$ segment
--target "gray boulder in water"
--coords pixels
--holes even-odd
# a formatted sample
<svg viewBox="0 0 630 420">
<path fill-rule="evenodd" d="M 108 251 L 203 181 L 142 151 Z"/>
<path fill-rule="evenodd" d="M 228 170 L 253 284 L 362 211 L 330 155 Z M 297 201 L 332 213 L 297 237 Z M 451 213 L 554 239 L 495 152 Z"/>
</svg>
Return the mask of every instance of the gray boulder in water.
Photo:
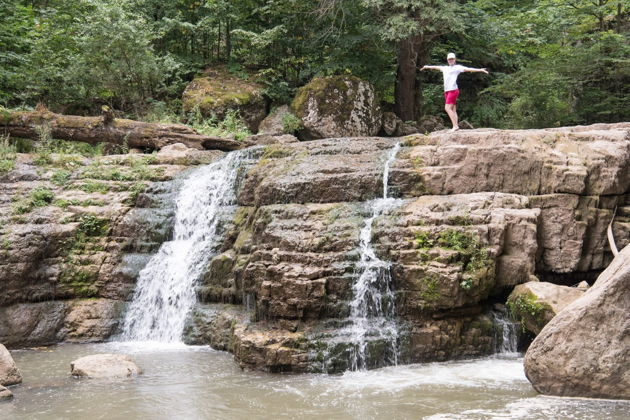
<svg viewBox="0 0 630 420">
<path fill-rule="evenodd" d="M 4 345 L 0 344 L 0 389 L 2 385 L 7 386 L 17 384 L 22 382 L 22 376 L 15 363 L 11 355 Z M 1 388 L 0 391 L 1 394 Z"/>
<path fill-rule="evenodd" d="M 626 246 L 599 277 L 594 285 L 580 298 L 571 303 L 550 321 L 532 343 L 525 356 L 524 362 L 526 375 L 536 390 L 544 394 L 601 398 L 630 399 L 630 246 Z"/>
<path fill-rule="evenodd" d="M 99 378 L 108 378 L 112 379 L 121 378 L 126 378 L 138 375 L 142 373 L 141 369 L 133 362 L 129 356 L 118 354 L 96 354 L 79 358 L 71 363 L 71 375 L 76 377 Z"/>
</svg>

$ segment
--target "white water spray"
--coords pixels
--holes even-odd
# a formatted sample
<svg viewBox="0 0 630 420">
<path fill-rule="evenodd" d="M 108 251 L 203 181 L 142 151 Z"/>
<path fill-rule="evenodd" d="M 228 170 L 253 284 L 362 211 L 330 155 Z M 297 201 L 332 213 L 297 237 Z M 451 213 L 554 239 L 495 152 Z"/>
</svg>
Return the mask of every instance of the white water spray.
<svg viewBox="0 0 630 420">
<path fill-rule="evenodd" d="M 233 209 L 238 171 L 248 151 L 231 152 L 220 160 L 193 171 L 185 181 L 176 201 L 175 223 L 172 240 L 164 243 L 139 274 L 134 295 L 125 317 L 122 338 L 127 341 L 139 341 L 180 342 L 185 320 L 196 301 L 195 285 L 219 243 L 218 227 L 222 216 Z"/>
<path fill-rule="evenodd" d="M 395 318 L 395 298 L 392 287 L 391 264 L 382 260 L 376 255 L 371 243 L 372 231 L 372 226 L 375 219 L 398 206 L 399 201 L 388 197 L 388 188 L 389 168 L 400 148 L 399 143 L 389 153 L 383 170 L 383 197 L 369 203 L 372 208 L 372 215 L 366 220 L 360 234 L 360 261 L 357 266 L 358 279 L 353 286 L 353 299 L 350 303 L 350 318 L 352 322 L 349 329 L 352 344 L 350 366 L 352 370 L 365 369 L 369 353 L 367 348 L 369 342 L 381 341 L 385 346 L 384 354 L 391 359 L 389 364 L 397 364 L 398 354 L 398 330 Z"/>
</svg>

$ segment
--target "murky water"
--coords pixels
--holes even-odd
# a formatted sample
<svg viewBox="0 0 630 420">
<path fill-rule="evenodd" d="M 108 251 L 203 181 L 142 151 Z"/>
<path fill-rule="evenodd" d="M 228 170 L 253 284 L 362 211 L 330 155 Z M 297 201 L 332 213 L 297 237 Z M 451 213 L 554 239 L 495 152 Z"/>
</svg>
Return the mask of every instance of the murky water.
<svg viewBox="0 0 630 420">
<path fill-rule="evenodd" d="M 522 360 L 515 356 L 433 364 L 396 366 L 370 371 L 350 372 L 340 376 L 317 375 L 278 375 L 241 371 L 233 361 L 231 355 L 204 347 L 165 346 L 109 343 L 94 345 L 65 345 L 38 350 L 14 351 L 13 356 L 23 373 L 24 384 L 12 388 L 15 398 L 9 402 L 0 403 L 0 419 L 247 419 L 400 419 L 570 419 L 615 420 L 627 419 L 630 412 L 630 402 L 553 398 L 537 396 L 523 375 Z M 72 379 L 69 375 L 69 362 L 81 356 L 104 352 L 128 353 L 146 372 L 139 377 L 118 382 Z"/>
</svg>

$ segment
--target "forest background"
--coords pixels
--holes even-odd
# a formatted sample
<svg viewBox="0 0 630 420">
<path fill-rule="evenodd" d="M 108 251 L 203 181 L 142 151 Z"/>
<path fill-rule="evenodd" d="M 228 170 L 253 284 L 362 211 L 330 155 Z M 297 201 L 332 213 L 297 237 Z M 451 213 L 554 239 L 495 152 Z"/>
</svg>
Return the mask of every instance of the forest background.
<svg viewBox="0 0 630 420">
<path fill-rule="evenodd" d="M 444 64 L 447 52 L 456 52 L 459 64 L 490 69 L 491 75 L 469 74 L 460 76 L 460 114 L 476 127 L 531 128 L 607 122 L 630 121 L 630 47 L 629 0 L 175 0 L 0 0 L 0 105 L 9 108 L 30 108 L 40 102 L 56 112 L 83 115 L 98 114 L 105 103 L 126 117 L 151 121 L 186 120 L 181 110 L 181 95 L 188 82 L 207 67 L 220 65 L 239 77 L 257 79 L 265 88 L 264 92 L 274 106 L 290 102 L 295 90 L 317 76 L 349 74 L 369 81 L 375 86 L 385 108 L 407 121 L 417 121 L 428 115 L 444 116 L 440 72 L 420 72 L 417 68 L 425 64 Z"/>
</svg>

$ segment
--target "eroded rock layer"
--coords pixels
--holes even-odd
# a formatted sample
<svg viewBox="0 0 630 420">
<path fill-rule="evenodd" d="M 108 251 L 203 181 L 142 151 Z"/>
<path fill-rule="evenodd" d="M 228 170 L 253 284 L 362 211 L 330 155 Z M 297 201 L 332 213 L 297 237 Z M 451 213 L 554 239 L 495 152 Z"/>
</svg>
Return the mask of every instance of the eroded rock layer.
<svg viewBox="0 0 630 420">
<path fill-rule="evenodd" d="M 191 315 L 184 336 L 189 343 L 206 343 L 232 352 L 243 367 L 273 371 L 339 371 L 347 368 L 349 316 L 359 257 L 359 233 L 372 212 L 372 200 L 383 196 L 383 167 L 389 151 L 398 141 L 403 144 L 389 172 L 389 196 L 400 199 L 394 209 L 375 218 L 372 227 L 371 245 L 379 258 L 390 263 L 400 335 L 398 362 L 431 361 L 493 353 L 500 335 L 488 312 L 495 303 L 504 301 L 515 285 L 538 279 L 574 284 L 599 274 L 611 261 L 605 230 L 617 208 L 612 228 L 619 249 L 630 242 L 630 123 L 556 129 L 507 131 L 485 129 L 388 139 L 372 137 L 341 138 L 265 146 L 258 162 L 244 177 L 238 199 L 239 207 L 217 255 L 213 257 L 197 287 L 198 305 Z M 109 217 L 108 231 L 85 242 L 96 242 L 107 251 L 88 248 L 90 257 L 99 256 L 98 263 L 85 263 L 97 273 L 92 282 L 62 281 L 69 253 L 61 252 L 63 238 L 76 236 L 82 208 L 76 208 L 69 223 L 60 223 L 68 208 L 38 207 L 22 222 L 10 221 L 2 232 L 16 245 L 19 231 L 43 231 L 34 221 L 50 226 L 43 236 L 31 232 L 21 245 L 11 246 L 0 270 L 8 288 L 0 296 L 0 311 L 18 311 L 25 306 L 34 314 L 47 304 L 43 319 L 6 326 L 7 316 L 0 317 L 0 340 L 11 346 L 71 339 L 101 339 L 115 332 L 123 301 L 129 298 L 136 273 L 167 234 L 171 210 L 156 198 L 173 190 L 157 179 L 147 183 L 147 192 L 138 195 L 135 207 L 121 204 Z M 4 177 L 6 209 L 26 178 L 40 183 L 48 180 L 27 162 Z M 367 367 L 382 366 L 383 342 L 369 340 Z M 108 209 L 125 200 L 129 192 L 107 193 Z M 164 165 L 167 175 L 186 168 L 181 165 Z M 84 266 L 73 260 L 66 266 L 84 270 Z"/>
<path fill-rule="evenodd" d="M 630 123 L 546 130 L 511 131 L 479 130 L 406 137 L 390 172 L 390 193 L 401 199 L 396 209 L 375 219 L 372 231 L 372 245 L 381 259 L 391 262 L 400 332 L 400 362 L 439 360 L 491 353 L 497 346 L 497 328 L 487 313 L 492 303 L 502 302 L 515 285 L 540 278 L 557 278 L 575 283 L 603 269 L 612 260 L 604 233 L 617 206 L 613 230 L 619 246 L 629 243 Z M 250 315 L 233 318 L 232 350 L 243 367 L 273 370 L 313 370 L 336 371 L 347 368 L 348 338 L 343 336 L 349 321 L 352 286 L 357 278 L 359 232 L 371 210 L 371 201 L 383 193 L 383 161 L 397 140 L 377 138 L 344 138 L 266 147 L 259 164 L 249 171 L 240 193 L 240 208 L 222 253 L 210 262 L 208 273 L 198 287 L 200 302 L 241 304 L 251 309 Z M 373 340 L 368 366 L 379 366 L 383 343 Z M 197 314 L 197 323 L 213 322 Z"/>
<path fill-rule="evenodd" d="M 177 188 L 177 175 L 191 164 L 209 162 L 224 153 L 189 151 L 176 156 L 166 152 L 155 155 L 118 155 L 89 158 L 74 154 L 18 155 L 14 170 L 0 176 L 0 231 L 1 235 L 0 264 L 0 341 L 10 348 L 48 344 L 63 341 L 101 341 L 116 333 L 125 301 L 130 297 L 137 275 L 160 244 L 170 235 L 173 195 Z"/>
</svg>

